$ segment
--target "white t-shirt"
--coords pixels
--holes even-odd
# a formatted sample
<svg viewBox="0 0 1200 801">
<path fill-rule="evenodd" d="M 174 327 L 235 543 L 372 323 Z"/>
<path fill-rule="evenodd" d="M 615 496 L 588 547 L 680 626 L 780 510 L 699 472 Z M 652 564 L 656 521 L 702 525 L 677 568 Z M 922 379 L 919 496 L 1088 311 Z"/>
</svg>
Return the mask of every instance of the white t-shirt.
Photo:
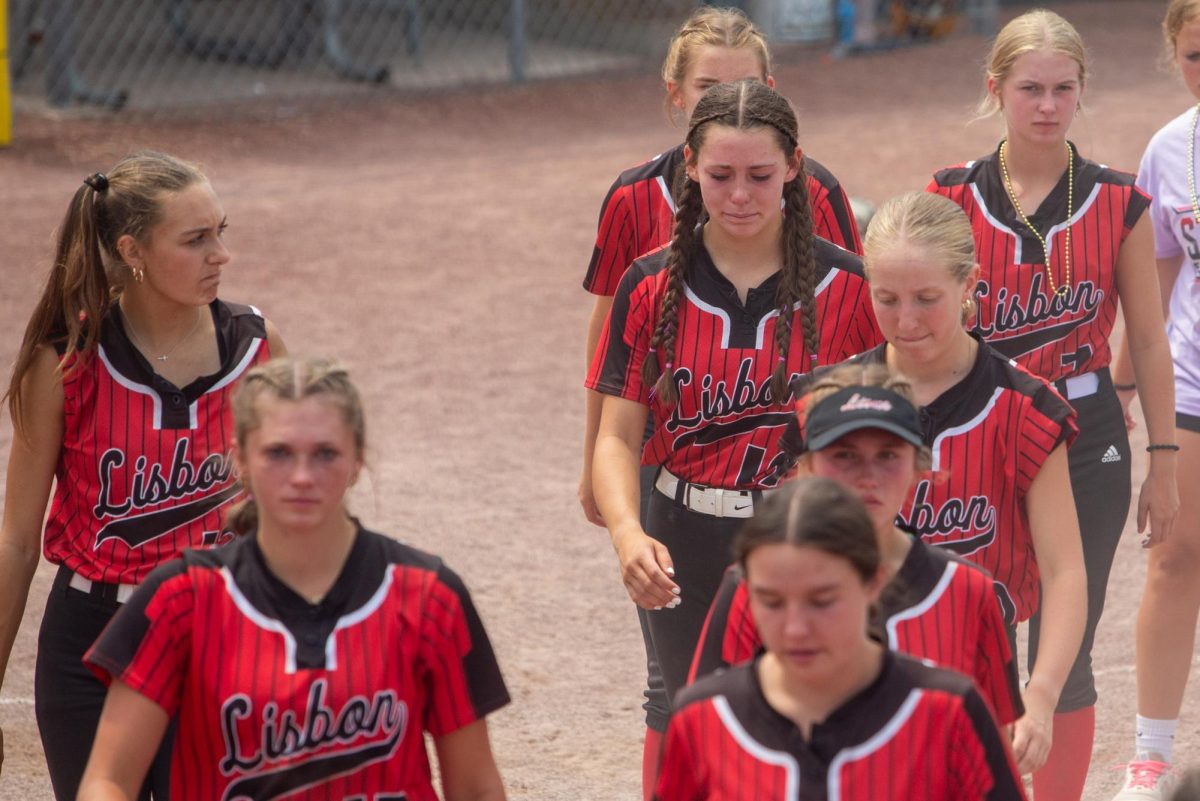
<svg viewBox="0 0 1200 801">
<path fill-rule="evenodd" d="M 1137 178 L 1137 185 L 1152 197 L 1150 213 L 1154 233 L 1156 258 L 1162 259 L 1183 256 L 1180 270 L 1171 294 L 1167 329 L 1177 377 L 1177 407 L 1186 413 L 1200 415 L 1200 228 L 1188 184 L 1188 137 L 1192 136 L 1196 110 L 1191 108 L 1167 124 L 1154 135 L 1145 151 Z M 1200 167 L 1196 167 L 1197 180 L 1200 180 Z M 1196 155 L 1200 159 L 1200 143 Z"/>
</svg>

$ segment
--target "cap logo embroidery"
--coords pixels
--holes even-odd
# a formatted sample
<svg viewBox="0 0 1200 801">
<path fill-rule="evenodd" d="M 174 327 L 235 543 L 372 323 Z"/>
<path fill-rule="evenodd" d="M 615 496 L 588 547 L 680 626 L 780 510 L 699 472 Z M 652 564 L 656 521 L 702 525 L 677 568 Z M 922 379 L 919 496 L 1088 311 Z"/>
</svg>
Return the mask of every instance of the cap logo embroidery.
<svg viewBox="0 0 1200 801">
<path fill-rule="evenodd" d="M 883 399 L 874 399 L 866 398 L 855 392 L 840 408 L 840 411 L 865 410 L 870 410 L 886 412 L 892 412 L 893 406 L 890 401 Z"/>
</svg>

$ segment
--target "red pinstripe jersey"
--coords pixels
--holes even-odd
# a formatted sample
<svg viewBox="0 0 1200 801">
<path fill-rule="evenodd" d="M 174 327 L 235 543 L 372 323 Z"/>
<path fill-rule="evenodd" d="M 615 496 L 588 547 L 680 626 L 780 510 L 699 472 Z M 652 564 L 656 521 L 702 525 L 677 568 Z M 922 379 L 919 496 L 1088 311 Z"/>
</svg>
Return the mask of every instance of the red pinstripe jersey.
<svg viewBox="0 0 1200 801">
<path fill-rule="evenodd" d="M 947 551 L 914 539 L 908 555 L 877 601 L 881 636 L 889 648 L 971 677 L 1001 724 L 1013 722 L 1023 714 L 1017 671 L 1000 609 L 992 589 L 992 579 L 985 571 Z M 750 611 L 749 594 L 739 566 L 729 567 L 715 597 L 699 641 L 688 681 L 751 659 L 761 648 L 761 639 Z"/>
<path fill-rule="evenodd" d="M 253 535 L 214 550 L 192 552 L 157 569 L 120 611 L 84 659 L 102 681 L 120 680 L 178 718 L 178 734 L 172 759 L 171 798 L 179 800 L 406 798 L 410 801 L 436 801 L 422 731 L 438 736 L 454 732 L 506 704 L 509 698 L 486 633 L 461 580 L 437 558 L 360 527 L 346 564 L 332 590 L 318 605 L 309 604 L 269 572 Z"/>
<path fill-rule="evenodd" d="M 933 452 L 932 471 L 922 478 L 898 516 L 898 524 L 932 544 L 947 548 L 984 568 L 991 576 L 1006 624 L 1026 620 L 1039 606 L 1039 576 L 1024 502 L 1028 489 L 1050 453 L 1061 443 L 1070 444 L 1078 432 L 1075 411 L 1044 379 L 1034 376 L 981 341 L 974 366 L 962 380 L 920 410 L 925 440 Z M 780 444 L 786 455 L 781 461 L 785 470 L 803 450 L 799 428 L 793 417 Z M 879 346 L 854 360 L 886 364 L 886 346 Z M 793 388 L 796 395 L 804 395 L 807 378 Z"/>
<path fill-rule="evenodd" d="M 587 388 L 647 404 L 653 416 L 654 434 L 646 443 L 641 463 L 658 464 L 689 482 L 724 488 L 752 489 L 773 486 L 778 465 L 780 431 L 792 417 L 790 398 L 773 399 L 768 386 L 778 358 L 774 335 L 778 311 L 774 305 L 779 273 L 749 291 L 744 307 L 733 285 L 716 269 L 703 245 L 698 245 L 697 256 L 688 274 L 673 359 L 673 375 L 681 400 L 670 408 L 656 398 L 652 402 L 640 376 L 667 283 L 666 249 L 637 260 L 622 280 L 587 379 Z M 819 364 L 836 363 L 882 340 L 870 303 L 859 257 L 822 240 L 817 240 L 818 286 L 815 297 L 817 325 L 820 338 Z M 791 376 L 798 376 L 811 368 L 803 337 L 800 304 L 795 305 L 787 363 Z M 656 357 L 663 366 L 668 359 L 660 352 Z"/>
<path fill-rule="evenodd" d="M 111 583 L 140 583 L 155 566 L 185 548 L 213 545 L 221 538 L 223 510 L 238 500 L 241 490 L 228 454 L 234 437 L 229 402 L 235 383 L 251 366 L 270 358 L 264 320 L 256 308 L 217 301 L 210 305 L 217 333 L 221 368 L 181 389 L 158 376 L 125 334 L 119 307 L 114 304 L 103 324 L 96 353 L 64 380 L 65 412 L 62 449 L 56 471 L 55 491 L 44 533 L 44 554 L 51 563 L 62 564 L 90 580 Z M 74 357 L 63 368 L 70 371 Z"/>
<path fill-rule="evenodd" d="M 943 801 L 1016 801 L 1025 797 L 1011 757 L 989 709 L 966 677 L 885 651 L 882 672 L 874 682 L 816 724 L 807 740 L 789 719 L 769 706 L 757 678 L 758 660 L 706 678 L 680 692 L 668 729 L 656 791 L 658 801 L 827 801 Z"/>
<path fill-rule="evenodd" d="M 1070 292 L 1062 298 L 1052 295 L 1046 276 L 1046 259 L 1041 243 L 1020 219 L 1007 194 L 999 168 L 997 153 L 937 173 L 927 190 L 948 197 L 962 207 L 971 221 L 982 271 L 976 292 L 979 309 L 976 330 L 998 350 L 1035 374 L 1052 381 L 1106 367 L 1111 359 L 1109 341 L 1117 315 L 1116 264 L 1121 244 L 1148 207 L 1151 199 L 1134 186 L 1134 177 L 1082 158 L 1075 150 L 1073 204 L 1071 211 Z M 1046 239 L 1055 287 L 1064 285 L 1067 218 L 1067 178 L 1065 174 L 1029 220 Z"/>
<path fill-rule="evenodd" d="M 683 163 L 683 143 L 643 164 L 623 172 L 612 185 L 602 205 L 596 242 L 583 285 L 586 290 L 598 295 L 613 296 L 624 272 L 635 259 L 666 244 L 673 236 L 675 205 L 672 195 L 674 175 Z M 807 156 L 804 160 L 815 234 L 861 256 L 862 247 L 854 215 L 841 185 L 828 169 Z"/>
</svg>

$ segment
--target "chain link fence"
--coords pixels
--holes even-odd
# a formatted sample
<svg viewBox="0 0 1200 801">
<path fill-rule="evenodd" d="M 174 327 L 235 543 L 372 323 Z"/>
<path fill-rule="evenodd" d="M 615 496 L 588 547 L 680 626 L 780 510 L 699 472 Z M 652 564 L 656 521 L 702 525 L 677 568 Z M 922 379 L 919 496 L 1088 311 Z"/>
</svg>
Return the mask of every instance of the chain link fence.
<svg viewBox="0 0 1200 801">
<path fill-rule="evenodd" d="M 53 107 L 118 108 L 155 112 L 268 98 L 276 100 L 385 90 L 422 90 L 643 69 L 660 61 L 672 31 L 698 3 L 693 0 L 9 0 L 9 52 L 14 88 L 19 98 Z M 745 0 L 741 4 L 772 37 L 794 40 L 826 39 L 832 35 L 834 0 Z"/>
</svg>

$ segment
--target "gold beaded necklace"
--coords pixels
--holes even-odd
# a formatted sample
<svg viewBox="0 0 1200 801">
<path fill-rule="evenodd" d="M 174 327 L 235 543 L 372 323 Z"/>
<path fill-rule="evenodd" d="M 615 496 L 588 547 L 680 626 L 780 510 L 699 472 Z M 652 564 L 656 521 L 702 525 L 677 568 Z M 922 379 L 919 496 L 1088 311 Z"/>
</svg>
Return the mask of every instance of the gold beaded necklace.
<svg viewBox="0 0 1200 801">
<path fill-rule="evenodd" d="M 1056 285 L 1050 266 L 1051 257 L 1046 240 L 1030 222 L 1023 210 L 1017 198 L 1010 178 L 1006 160 L 1007 139 L 999 145 L 999 160 L 1006 191 L 1020 219 L 1033 234 L 1043 247 L 1045 273 L 1052 295 L 1064 294 L 1069 291 L 1071 280 L 1071 221 L 1073 210 L 1073 150 L 1069 142 L 1067 143 L 1068 161 L 1068 196 L 1065 232 L 1064 267 L 1064 283 L 1060 286 Z M 1197 219 L 1200 220 L 1200 211 L 1197 211 Z M 1193 139 L 1195 126 L 1194 122 L 1193 127 Z M 1195 203 L 1195 192 L 1192 199 Z"/>
<path fill-rule="evenodd" d="M 1200 224 L 1200 201 L 1197 197 L 1195 181 L 1195 141 L 1197 133 L 1197 127 L 1200 122 L 1200 103 L 1198 103 L 1193 116 L 1190 135 L 1188 141 L 1187 179 L 1193 214 L 1196 221 Z"/>
</svg>

